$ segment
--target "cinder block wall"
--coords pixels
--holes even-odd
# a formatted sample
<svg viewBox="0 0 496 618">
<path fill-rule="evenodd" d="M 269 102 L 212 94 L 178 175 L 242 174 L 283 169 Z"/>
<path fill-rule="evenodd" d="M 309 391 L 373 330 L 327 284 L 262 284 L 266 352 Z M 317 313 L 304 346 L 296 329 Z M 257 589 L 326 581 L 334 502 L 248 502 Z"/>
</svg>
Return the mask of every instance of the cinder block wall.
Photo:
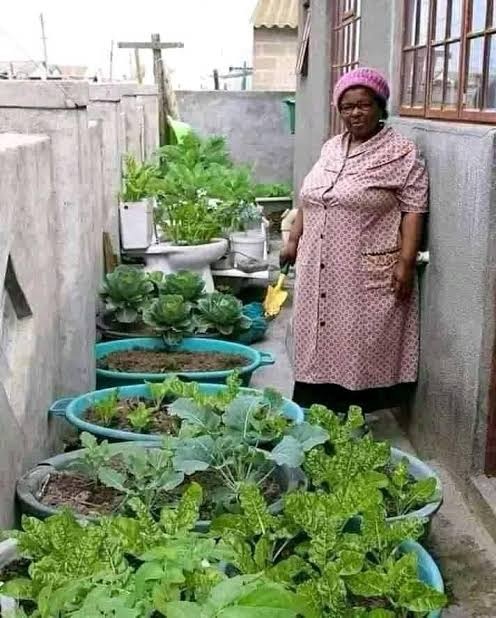
<svg viewBox="0 0 496 618">
<path fill-rule="evenodd" d="M 271 28 L 262 27 L 254 29 L 253 77 L 251 86 L 256 90 L 296 90 L 296 77 L 295 70 L 298 38 L 297 29 L 287 27 L 283 28 Z"/>
</svg>

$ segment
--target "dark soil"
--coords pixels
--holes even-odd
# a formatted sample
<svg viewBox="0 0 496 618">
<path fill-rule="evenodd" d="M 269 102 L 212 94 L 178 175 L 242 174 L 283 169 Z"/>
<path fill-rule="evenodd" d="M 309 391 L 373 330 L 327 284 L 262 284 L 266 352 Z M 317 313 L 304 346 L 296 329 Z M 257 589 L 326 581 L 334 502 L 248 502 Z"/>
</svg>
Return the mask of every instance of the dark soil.
<svg viewBox="0 0 496 618">
<path fill-rule="evenodd" d="M 110 428 L 138 433 L 151 434 L 159 434 L 176 435 L 179 430 L 181 422 L 178 417 L 170 416 L 168 412 L 168 404 L 162 404 L 160 408 L 152 413 L 150 424 L 141 432 L 136 428 L 134 428 L 128 420 L 128 414 L 134 410 L 140 402 L 148 406 L 152 406 L 152 401 L 144 399 L 137 399 L 135 400 L 120 400 L 116 409 L 116 415 L 109 424 L 105 426 Z M 86 420 L 92 423 L 100 425 L 103 424 L 98 414 L 94 408 L 90 408 L 86 415 Z"/>
<path fill-rule="evenodd" d="M 199 483 L 203 489 L 203 503 L 200 509 L 200 519 L 205 520 L 210 520 L 226 510 L 219 502 L 216 492 L 224 487 L 219 474 L 213 471 L 207 471 L 205 472 L 199 472 L 187 477 L 185 483 L 169 493 L 169 496 L 174 496 L 178 500 L 184 491 L 186 486 L 193 482 Z M 283 495 L 283 490 L 280 485 L 274 477 L 270 475 L 264 482 L 261 487 L 262 493 L 268 504 L 276 502 Z"/>
<path fill-rule="evenodd" d="M 0 582 L 4 582 L 14 578 L 21 577 L 28 577 L 28 569 L 30 562 L 29 560 L 20 558 L 11 562 L 1 569 L 0 570 Z"/>
<path fill-rule="evenodd" d="M 98 365 L 100 369 L 133 373 L 160 373 L 190 371 L 210 371 L 229 370 L 249 365 L 249 359 L 243 356 L 231 354 L 225 354 L 214 352 L 167 352 L 142 349 L 135 349 L 121 352 L 114 352 L 99 360 Z"/>
<path fill-rule="evenodd" d="M 42 504 L 55 508 L 66 507 L 75 512 L 85 516 L 110 514 L 117 509 L 122 500 L 122 495 L 113 488 L 109 488 L 93 482 L 83 475 L 61 472 L 50 475 L 48 482 L 38 498 Z"/>
</svg>

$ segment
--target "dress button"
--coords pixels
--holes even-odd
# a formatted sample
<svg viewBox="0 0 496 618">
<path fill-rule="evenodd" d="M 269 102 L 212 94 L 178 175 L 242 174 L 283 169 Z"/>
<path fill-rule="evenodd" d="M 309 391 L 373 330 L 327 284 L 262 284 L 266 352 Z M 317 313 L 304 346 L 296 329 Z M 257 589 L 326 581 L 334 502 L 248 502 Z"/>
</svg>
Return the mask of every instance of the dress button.
<svg viewBox="0 0 496 618">
<path fill-rule="evenodd" d="M 321 270 L 322 268 L 323 270 L 325 266 L 322 262 L 320 265 Z"/>
<path fill-rule="evenodd" d="M 325 204 L 324 206 L 324 210 L 327 210 L 327 206 Z"/>
<path fill-rule="evenodd" d="M 321 327 L 324 327 L 325 325 L 325 321 L 321 321 L 320 324 Z"/>
<path fill-rule="evenodd" d="M 324 234 L 320 234 L 320 238 L 323 239 L 324 238 Z"/>
<path fill-rule="evenodd" d="M 324 299 L 326 298 L 326 293 L 324 292 L 322 293 L 321 294 L 321 298 Z"/>
</svg>

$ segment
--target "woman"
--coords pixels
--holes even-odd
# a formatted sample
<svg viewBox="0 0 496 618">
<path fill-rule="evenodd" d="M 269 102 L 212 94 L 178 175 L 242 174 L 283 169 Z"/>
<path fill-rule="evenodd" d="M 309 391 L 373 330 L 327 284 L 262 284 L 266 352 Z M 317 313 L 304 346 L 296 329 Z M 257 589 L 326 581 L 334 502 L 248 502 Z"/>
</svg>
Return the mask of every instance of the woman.
<svg viewBox="0 0 496 618">
<path fill-rule="evenodd" d="M 427 211 L 428 185 L 427 173 L 414 144 L 385 125 L 389 87 L 383 76 L 371 68 L 359 68 L 343 76 L 335 86 L 334 101 L 347 131 L 325 143 L 318 161 L 303 182 L 298 215 L 280 259 L 296 264 L 297 275 L 293 318 L 295 379 L 294 400 L 305 407 L 317 402 L 337 411 L 344 411 L 352 404 L 359 405 L 367 412 L 397 405 L 406 388 L 417 380 L 419 314 L 416 275 L 416 257 L 421 239 L 424 215 Z"/>
</svg>

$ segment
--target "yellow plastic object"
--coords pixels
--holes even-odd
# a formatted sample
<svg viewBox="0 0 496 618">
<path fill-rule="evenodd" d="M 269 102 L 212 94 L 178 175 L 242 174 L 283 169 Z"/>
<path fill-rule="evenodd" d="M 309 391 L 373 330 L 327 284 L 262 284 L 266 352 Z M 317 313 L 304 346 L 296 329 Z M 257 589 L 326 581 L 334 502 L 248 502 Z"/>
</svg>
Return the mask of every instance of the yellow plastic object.
<svg viewBox="0 0 496 618">
<path fill-rule="evenodd" d="M 289 271 L 289 264 L 287 264 L 282 267 L 277 283 L 274 287 L 269 286 L 267 292 L 263 305 L 266 317 L 275 317 L 279 313 L 281 308 L 288 296 L 288 292 L 282 289 L 284 282 Z"/>
</svg>

